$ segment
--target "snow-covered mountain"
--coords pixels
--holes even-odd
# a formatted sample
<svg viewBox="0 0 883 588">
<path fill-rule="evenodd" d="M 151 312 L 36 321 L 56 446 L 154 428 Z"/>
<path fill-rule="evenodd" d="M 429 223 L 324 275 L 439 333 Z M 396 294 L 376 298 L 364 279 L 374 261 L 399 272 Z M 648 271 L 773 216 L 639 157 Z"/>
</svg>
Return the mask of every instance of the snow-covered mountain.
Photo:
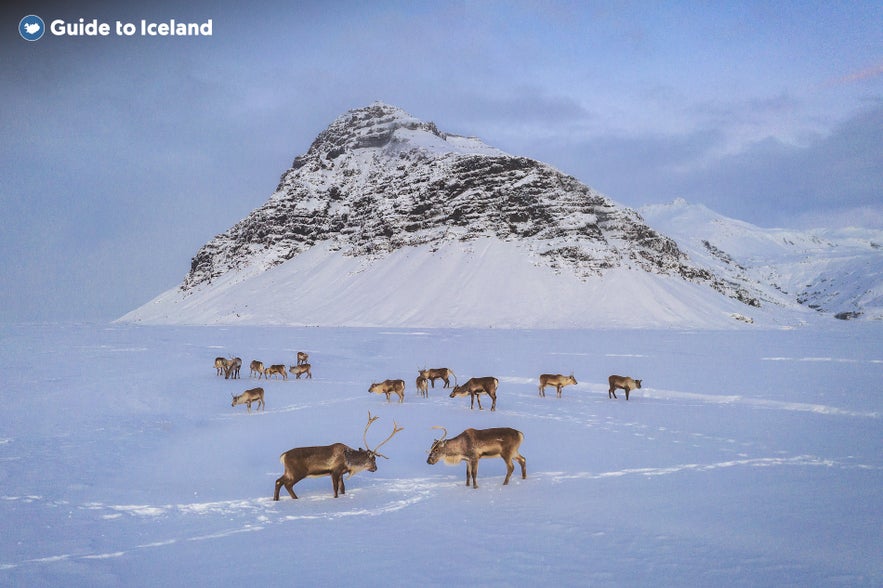
<svg viewBox="0 0 883 588">
<path fill-rule="evenodd" d="M 126 322 L 186 324 L 253 324 L 518 328 L 626 326 L 722 327 L 748 322 L 789 323 L 815 313 L 762 280 L 749 279 L 688 243 L 686 249 L 645 222 L 640 213 L 620 205 L 544 163 L 507 154 L 474 138 L 449 134 L 394 107 L 377 103 L 344 113 L 316 138 L 308 151 L 294 160 L 267 202 L 196 252 L 184 283 L 119 319 Z"/>
<path fill-rule="evenodd" d="M 642 207 L 639 212 L 655 228 L 674 238 L 682 250 L 698 263 L 758 294 L 761 304 L 769 303 L 787 306 L 795 301 L 810 308 L 842 318 L 883 319 L 883 231 L 870 229 L 817 229 L 808 231 L 761 228 L 745 222 L 725 217 L 700 204 L 690 204 L 680 198 L 670 203 Z"/>
</svg>

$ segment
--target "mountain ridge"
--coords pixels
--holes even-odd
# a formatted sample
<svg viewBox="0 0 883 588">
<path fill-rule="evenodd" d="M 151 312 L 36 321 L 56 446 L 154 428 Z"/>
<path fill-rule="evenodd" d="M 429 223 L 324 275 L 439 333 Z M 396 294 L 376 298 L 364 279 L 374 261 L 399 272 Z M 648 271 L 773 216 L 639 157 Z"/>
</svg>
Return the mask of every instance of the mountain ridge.
<svg viewBox="0 0 883 588">
<path fill-rule="evenodd" d="M 341 115 L 327 127 L 281 176 L 277 188 L 264 204 L 198 249 L 184 282 L 119 320 L 197 324 L 260 323 L 378 326 L 505 326 L 530 327 L 653 326 L 718 327 L 761 321 L 768 325 L 799 324 L 812 314 L 787 291 L 765 284 L 710 239 L 700 248 L 689 238 L 673 239 L 650 225 L 638 211 L 624 207 L 545 163 L 506 153 L 472 137 L 450 134 L 395 107 L 376 103 Z M 502 297 L 495 284 L 507 284 Z M 338 268 L 335 276 L 321 266 Z M 484 274 L 468 271 L 480 265 Z M 555 292 L 569 292 L 563 300 Z"/>
</svg>

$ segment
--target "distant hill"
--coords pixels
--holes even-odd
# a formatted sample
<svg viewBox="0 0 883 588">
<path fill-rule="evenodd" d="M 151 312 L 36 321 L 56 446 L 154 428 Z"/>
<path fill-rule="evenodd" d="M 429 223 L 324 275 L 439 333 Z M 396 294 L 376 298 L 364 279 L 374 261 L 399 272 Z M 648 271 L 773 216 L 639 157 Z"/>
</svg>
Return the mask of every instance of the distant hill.
<svg viewBox="0 0 883 588">
<path fill-rule="evenodd" d="M 883 231 L 868 229 L 818 229 L 806 231 L 783 229 L 767 229 L 720 215 L 703 206 L 678 199 L 671 203 L 643 207 L 639 211 L 650 224 L 675 239 L 681 249 L 693 259 L 731 281 L 740 283 L 759 295 L 760 301 L 787 306 L 794 302 L 823 313 L 846 319 L 883 319 Z"/>
</svg>

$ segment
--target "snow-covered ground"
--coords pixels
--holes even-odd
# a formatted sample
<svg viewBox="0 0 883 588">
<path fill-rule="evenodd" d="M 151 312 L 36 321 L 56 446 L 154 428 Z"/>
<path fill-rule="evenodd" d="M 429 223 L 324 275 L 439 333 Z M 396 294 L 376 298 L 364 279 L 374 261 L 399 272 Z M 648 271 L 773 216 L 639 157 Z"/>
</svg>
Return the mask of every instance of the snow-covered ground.
<svg viewBox="0 0 883 588">
<path fill-rule="evenodd" d="M 1 328 L 0 355 L 8 377 L 0 391 L 4 408 L 0 421 L 0 584 L 7 586 L 308 585 L 442 585 L 879 586 L 883 581 L 883 394 L 883 323 L 831 323 L 789 330 L 451 330 L 93 325 L 32 325 Z M 274 481 L 282 472 L 278 454 L 292 447 L 342 442 L 359 447 L 369 411 L 380 417 L 367 436 L 376 445 L 397 423 L 405 429 L 384 446 L 377 473 L 362 472 L 347 480 L 347 494 L 334 500 L 329 477 L 302 480 L 295 488 L 301 499 L 272 501 Z M 528 477 L 501 486 L 505 466 L 500 459 L 482 460 L 477 491 L 464 486 L 465 466 L 427 465 L 426 453 L 437 434 L 432 425 L 446 426 L 452 436 L 469 427 L 511 426 L 523 431 Z M 501 380 L 496 412 L 469 410 L 467 399 L 452 399 L 437 386 L 426 400 L 417 397 L 413 380 L 420 366 L 453 368 L 460 379 L 491 374 Z M 298 349 L 310 352 L 315 379 L 259 381 L 216 377 L 212 360 L 220 355 L 291 364 Z M 406 402 L 390 404 L 366 391 L 370 382 L 388 378 L 407 380 Z M 580 383 L 539 399 L 536 380 L 541 372 L 572 372 Z M 614 372 L 644 380 L 628 401 L 608 399 L 606 377 Z M 265 413 L 230 407 L 230 396 L 259 384 L 267 390 Z"/>
</svg>

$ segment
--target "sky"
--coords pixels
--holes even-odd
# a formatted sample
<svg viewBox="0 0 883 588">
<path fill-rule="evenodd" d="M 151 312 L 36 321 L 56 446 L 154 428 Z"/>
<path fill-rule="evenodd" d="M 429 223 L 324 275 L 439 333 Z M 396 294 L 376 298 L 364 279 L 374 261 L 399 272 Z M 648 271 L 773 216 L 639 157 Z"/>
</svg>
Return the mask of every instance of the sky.
<svg viewBox="0 0 883 588">
<path fill-rule="evenodd" d="M 338 115 L 381 99 L 451 133 L 475 136 L 504 151 L 546 162 L 628 207 L 683 199 L 764 227 L 883 227 L 883 6 L 878 2 L 334 2 L 191 2 L 184 6 L 162 1 L 136 7 L 114 2 L 73 3 L 19 2 L 2 9 L 0 44 L 0 199 L 2 203 L 0 323 L 113 320 L 182 281 L 198 248 L 265 202 L 292 161 Z M 19 21 L 31 13 L 51 21 L 109 23 L 108 36 L 45 34 L 39 41 L 25 41 L 18 32 Z M 115 24 L 171 21 L 212 24 L 210 37 L 116 35 Z"/>
</svg>

